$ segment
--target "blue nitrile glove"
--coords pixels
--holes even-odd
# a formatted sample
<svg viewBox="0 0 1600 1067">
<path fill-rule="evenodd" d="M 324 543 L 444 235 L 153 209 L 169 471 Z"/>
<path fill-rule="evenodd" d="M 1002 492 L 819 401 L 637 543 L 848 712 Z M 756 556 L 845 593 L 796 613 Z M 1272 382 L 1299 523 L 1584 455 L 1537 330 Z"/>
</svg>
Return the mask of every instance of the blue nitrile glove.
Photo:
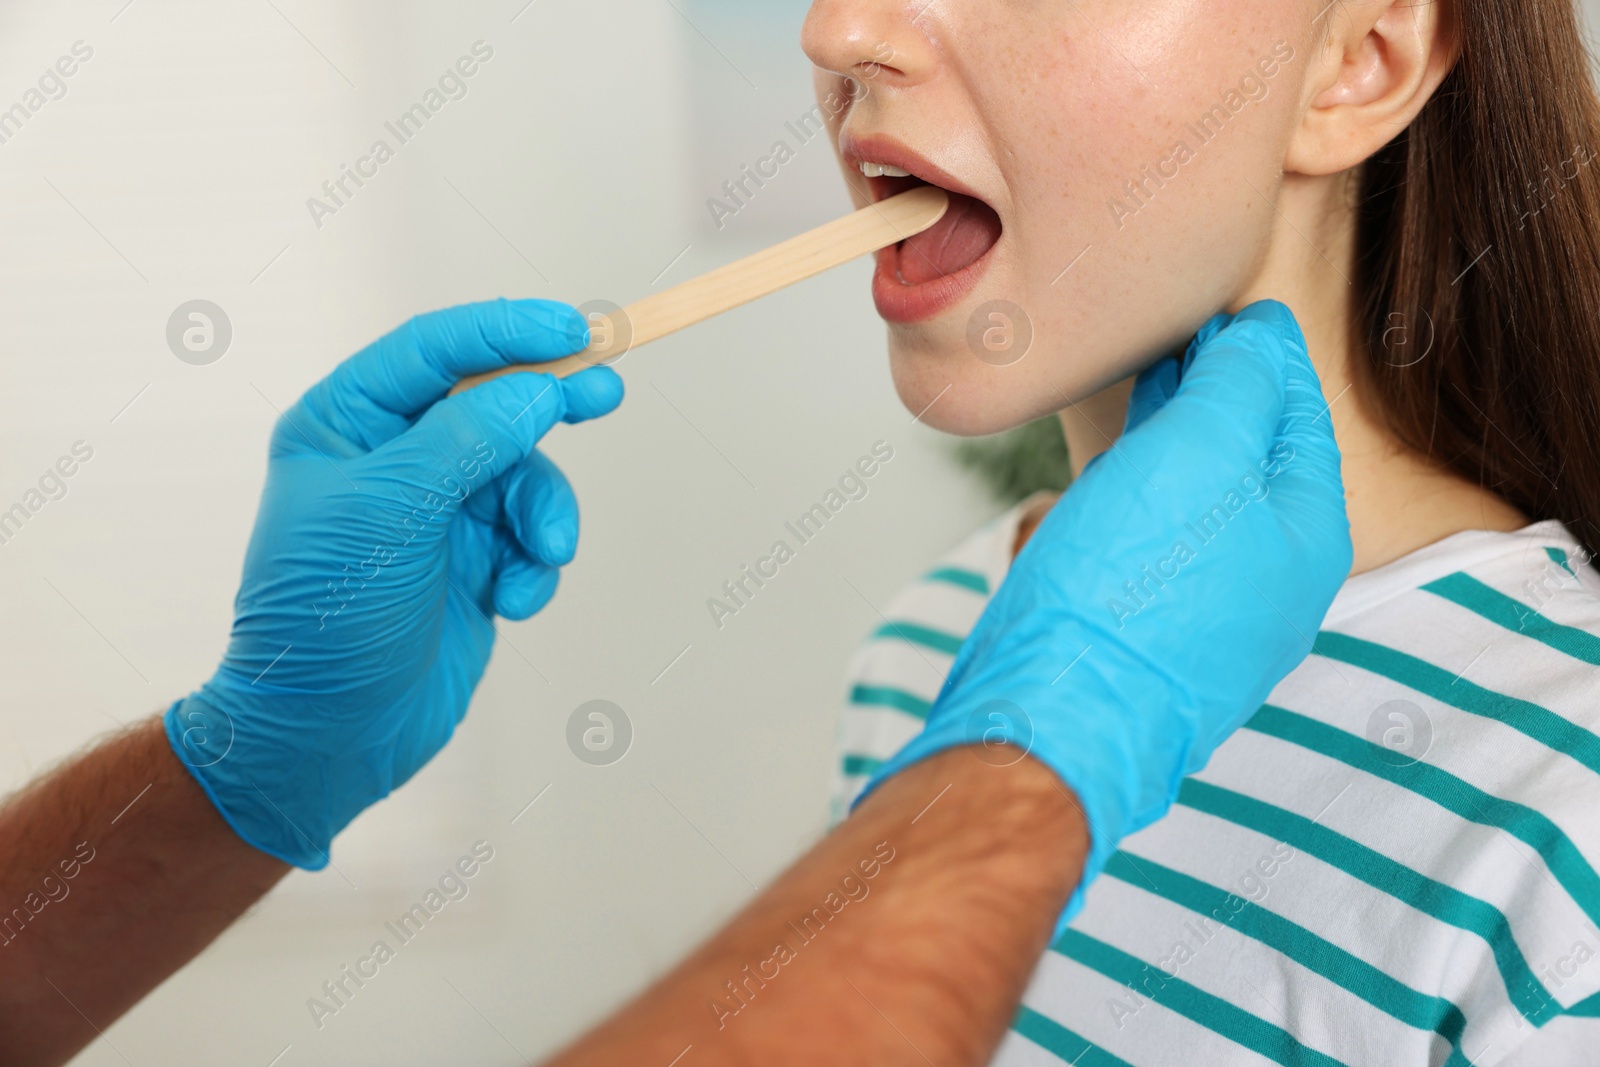
<svg viewBox="0 0 1600 1067">
<path fill-rule="evenodd" d="M 574 310 L 558 302 L 500 300 L 421 315 L 343 363 L 280 418 L 272 438 L 267 479 L 236 602 L 231 640 L 224 661 L 209 683 L 165 713 L 168 740 L 229 824 L 252 846 L 304 868 L 325 866 L 331 839 L 360 812 L 406 781 L 448 741 L 485 669 L 495 636 L 492 614 L 523 620 L 553 596 L 559 567 L 572 560 L 578 536 L 577 504 L 565 477 L 534 446 L 558 422 L 576 422 L 612 412 L 623 396 L 622 380 L 609 368 L 588 369 L 563 381 L 536 372 L 507 375 L 445 400 L 457 379 L 511 363 L 546 360 L 578 351 L 586 344 L 587 324 Z"/>
<path fill-rule="evenodd" d="M 1165 359 L 1138 377 L 1123 434 L 1113 449 L 1097 458 L 1042 521 L 962 648 L 922 733 L 880 769 L 868 788 L 936 752 L 966 744 L 989 763 L 1016 762 L 1025 748 L 1054 771 L 1081 803 L 1092 840 L 1082 879 L 1060 922 L 1076 913 L 1086 888 L 1124 837 L 1166 813 L 1183 777 L 1202 768 L 1216 748 L 1258 708 L 1273 686 L 1303 659 L 1353 560 L 1337 450 L 1326 405 L 1297 323 L 1284 305 L 1268 300 L 1206 324 L 1181 362 Z"/>
</svg>

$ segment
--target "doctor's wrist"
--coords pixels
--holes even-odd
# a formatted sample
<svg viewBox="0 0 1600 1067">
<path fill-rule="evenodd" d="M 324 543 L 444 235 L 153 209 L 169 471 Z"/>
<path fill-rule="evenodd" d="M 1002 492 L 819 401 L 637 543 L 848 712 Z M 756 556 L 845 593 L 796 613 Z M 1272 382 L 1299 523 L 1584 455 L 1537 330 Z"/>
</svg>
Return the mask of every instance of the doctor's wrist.
<svg viewBox="0 0 1600 1067">
<path fill-rule="evenodd" d="M 1048 766 L 1030 756 L 998 766 L 982 745 L 962 745 L 938 751 L 887 778 L 858 808 L 855 815 L 888 823 L 898 821 L 923 835 L 941 867 L 979 875 L 1015 907 L 1031 901 L 1049 911 L 1047 927 L 1076 887 L 1089 846 L 1088 824 L 1078 801 Z"/>
<path fill-rule="evenodd" d="M 207 687 L 171 704 L 162 720 L 170 752 L 220 817 L 243 842 L 270 857 L 307 870 L 318 870 L 328 865 L 331 840 L 344 823 L 331 823 L 325 804 L 296 804 L 301 798 L 325 798 L 330 791 L 323 760 L 315 754 L 284 750 L 273 736 L 250 728 L 250 719 L 227 712 L 210 695 Z"/>
</svg>

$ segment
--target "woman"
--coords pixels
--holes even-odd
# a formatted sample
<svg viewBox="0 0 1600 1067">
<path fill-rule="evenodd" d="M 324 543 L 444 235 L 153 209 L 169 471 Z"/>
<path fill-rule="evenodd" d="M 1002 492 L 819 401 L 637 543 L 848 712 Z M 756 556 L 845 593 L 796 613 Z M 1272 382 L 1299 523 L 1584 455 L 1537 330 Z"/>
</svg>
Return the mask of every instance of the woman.
<svg viewBox="0 0 1600 1067">
<path fill-rule="evenodd" d="M 926 181 L 953 192 L 953 209 L 939 227 L 880 254 L 873 295 L 889 327 L 891 368 L 902 400 L 928 424 L 960 434 L 992 433 L 1058 411 L 1076 468 L 1111 446 L 1123 419 L 1129 376 L 1180 347 L 1212 313 L 1271 296 L 1288 304 L 1304 327 L 1342 452 L 1356 562 L 1309 658 L 1182 791 L 1170 816 L 1127 840 L 1039 967 L 998 1063 L 1586 1063 L 1600 1044 L 1599 738 L 1594 734 L 1600 615 L 1590 554 L 1600 537 L 1600 193 L 1592 167 L 1600 116 L 1571 1 L 1257 0 L 1037 3 L 940 0 L 907 8 L 874 0 L 816 0 L 805 30 L 821 93 L 854 91 L 854 104 L 834 118 L 846 180 L 859 203 Z M 960 644 L 1051 501 L 1035 497 L 975 536 L 902 596 L 854 663 L 842 732 L 842 805 L 918 730 Z M 1106 608 L 1106 626 L 1130 626 L 1185 565 L 1177 552 L 1138 574 Z M 1194 523 L 1194 553 L 1255 498 L 1249 490 Z"/>
</svg>

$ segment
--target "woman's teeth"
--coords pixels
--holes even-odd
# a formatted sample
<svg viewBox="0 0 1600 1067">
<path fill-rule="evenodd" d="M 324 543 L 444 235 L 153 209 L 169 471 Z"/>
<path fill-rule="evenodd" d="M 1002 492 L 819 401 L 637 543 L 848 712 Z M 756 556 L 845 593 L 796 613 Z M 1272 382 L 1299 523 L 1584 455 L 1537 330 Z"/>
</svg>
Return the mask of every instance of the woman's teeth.
<svg viewBox="0 0 1600 1067">
<path fill-rule="evenodd" d="M 867 177 L 880 177 L 903 178 L 911 176 L 909 172 L 900 168 L 891 165 L 862 161 L 859 165 L 860 172 Z"/>
</svg>

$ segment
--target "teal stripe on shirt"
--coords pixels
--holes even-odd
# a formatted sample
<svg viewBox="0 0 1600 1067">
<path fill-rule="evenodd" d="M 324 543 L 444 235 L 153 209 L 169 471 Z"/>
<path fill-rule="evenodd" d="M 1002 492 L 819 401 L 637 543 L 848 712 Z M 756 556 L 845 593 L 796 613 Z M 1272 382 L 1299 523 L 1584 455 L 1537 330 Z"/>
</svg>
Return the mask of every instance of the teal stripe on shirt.
<svg viewBox="0 0 1600 1067">
<path fill-rule="evenodd" d="M 1600 992 L 1578 1002 L 1566 1010 L 1565 1014 L 1577 1017 L 1588 1018 L 1600 1018 Z"/>
<path fill-rule="evenodd" d="M 901 621 L 889 621 L 881 625 L 872 635 L 873 639 L 897 639 L 913 644 L 920 645 L 941 653 L 954 656 L 959 649 L 963 639 L 959 636 L 914 623 Z"/>
<path fill-rule="evenodd" d="M 1426 876 L 1370 848 L 1290 811 L 1191 777 L 1181 784 L 1177 803 L 1226 820 L 1298 848 L 1439 921 L 1478 936 L 1489 945 L 1511 1002 L 1537 1027 L 1562 1010 L 1538 980 L 1514 941 L 1506 916 L 1489 903 Z"/>
<path fill-rule="evenodd" d="M 1465 1017 L 1457 1006 L 1446 999 L 1421 993 L 1369 963 L 1294 922 L 1244 898 L 1146 858 L 1119 851 L 1112 856 L 1103 873 L 1142 890 L 1150 891 L 1201 916 L 1213 925 L 1221 925 L 1263 943 L 1327 981 L 1341 987 L 1404 1024 L 1438 1034 L 1457 1051 L 1466 1025 Z M 1454 1055 L 1452 1062 L 1465 1059 Z"/>
<path fill-rule="evenodd" d="M 1544 707 L 1481 687 L 1432 664 L 1383 645 L 1324 630 L 1317 635 L 1312 653 L 1373 672 L 1464 711 L 1496 720 L 1540 743 L 1572 758 L 1600 774 L 1600 738 Z"/>
<path fill-rule="evenodd" d="M 1345 1067 L 1341 1062 L 1304 1044 L 1287 1031 L 1185 981 L 1151 969 L 1142 960 L 1070 927 L 1051 946 L 1053 950 L 1125 986 L 1132 986 L 1138 993 L 1207 1029 L 1280 1064 L 1313 1067 Z M 1134 984 L 1153 974 L 1155 979 L 1141 987 Z"/>
<path fill-rule="evenodd" d="M 861 776 L 869 776 L 877 771 L 882 765 L 884 761 L 875 757 L 853 753 L 844 755 L 841 765 L 844 775 L 848 777 Z"/>
<path fill-rule="evenodd" d="M 1497 828 L 1530 846 L 1544 861 L 1552 876 L 1591 920 L 1600 925 L 1600 878 L 1579 850 L 1557 825 L 1534 809 L 1492 795 L 1439 768 L 1423 762 L 1397 766 L 1390 750 L 1314 719 L 1271 705 L 1265 705 L 1246 724 L 1246 728 L 1308 749 L 1406 789 L 1471 822 Z"/>
<path fill-rule="evenodd" d="M 986 575 L 968 569 L 951 566 L 945 566 L 930 572 L 924 576 L 924 581 L 953 585 L 981 595 L 986 595 L 990 592 Z"/>
<path fill-rule="evenodd" d="M 1554 547 L 1546 546 L 1546 552 L 1550 559 L 1561 567 L 1576 578 L 1576 574 L 1568 559 L 1567 555 L 1562 549 Z"/>
<path fill-rule="evenodd" d="M 1444 598 L 1508 630 L 1519 633 L 1590 665 L 1600 665 L 1600 638 L 1582 629 L 1557 623 L 1531 607 L 1463 573 L 1456 573 L 1423 586 L 1423 590 Z"/>
<path fill-rule="evenodd" d="M 1134 1067 L 1127 1062 L 1111 1054 L 1041 1013 L 1022 1005 L 1011 1025 L 1011 1029 L 1074 1067 Z"/>
<path fill-rule="evenodd" d="M 882 707 L 898 710 L 921 720 L 925 720 L 932 704 L 916 695 L 894 687 L 858 684 L 852 688 L 848 699 L 851 704 L 859 706 Z"/>
</svg>

